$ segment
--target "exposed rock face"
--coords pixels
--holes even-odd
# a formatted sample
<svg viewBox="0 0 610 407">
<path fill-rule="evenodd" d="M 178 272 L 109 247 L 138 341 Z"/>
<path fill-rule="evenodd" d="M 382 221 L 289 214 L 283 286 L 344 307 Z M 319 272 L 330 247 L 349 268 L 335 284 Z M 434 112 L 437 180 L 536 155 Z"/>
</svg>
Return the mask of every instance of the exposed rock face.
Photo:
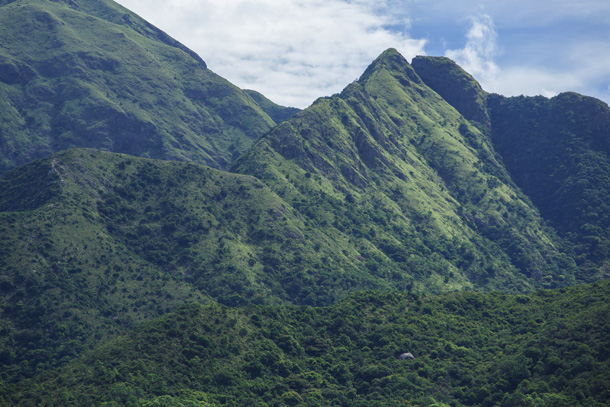
<svg viewBox="0 0 610 407">
<path fill-rule="evenodd" d="M 415 357 L 412 353 L 408 352 L 407 353 L 403 353 L 398 356 L 398 359 L 401 360 L 408 360 L 415 359 Z"/>
</svg>

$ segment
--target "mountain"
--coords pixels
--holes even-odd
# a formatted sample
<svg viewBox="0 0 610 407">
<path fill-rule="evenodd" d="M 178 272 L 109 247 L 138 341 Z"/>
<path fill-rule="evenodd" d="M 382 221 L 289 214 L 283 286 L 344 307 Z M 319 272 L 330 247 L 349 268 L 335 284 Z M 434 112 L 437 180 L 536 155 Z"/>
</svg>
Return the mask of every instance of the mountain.
<svg viewBox="0 0 610 407">
<path fill-rule="evenodd" d="M 610 207 L 607 202 L 610 182 L 610 108 L 602 101 L 571 92 L 562 93 L 550 99 L 543 97 L 505 97 L 484 92 L 477 83 L 456 64 L 446 58 L 418 57 L 413 59 L 413 67 L 424 81 L 462 114 L 485 132 L 516 185 L 524 191 L 540 211 L 541 216 L 567 241 L 566 250 L 579 264 L 581 280 L 592 281 L 610 276 Z"/>
<path fill-rule="evenodd" d="M 558 249 L 561 240 L 543 222 L 537 209 L 511 179 L 487 134 L 471 123 L 419 77 L 413 67 L 395 50 L 389 49 L 373 62 L 358 81 L 351 84 L 340 94 L 318 100 L 309 108 L 280 124 L 259 140 L 247 154 L 237 160 L 231 170 L 258 177 L 302 214 L 308 223 L 316 225 L 334 241 L 345 242 L 349 256 L 359 259 L 361 270 L 387 279 L 403 289 L 432 292 L 470 288 L 527 291 L 536 287 L 565 285 L 575 281 L 575 267 L 569 257 Z M 484 109 L 477 98 L 477 108 Z"/>
<path fill-rule="evenodd" d="M 0 1 L 0 107 L 2 114 L 0 125 L 0 174 L 14 167 L 63 149 L 73 147 L 88 147 L 152 158 L 199 162 L 217 168 L 226 168 L 257 139 L 275 124 L 249 94 L 210 71 L 200 57 L 139 17 L 110 0 L 30 0 L 8 1 Z"/>
<path fill-rule="evenodd" d="M 492 131 L 493 142 L 516 183 L 529 196 L 552 226 L 570 242 L 570 250 L 583 272 L 583 280 L 590 281 L 610 277 L 610 206 L 607 199 L 610 194 L 610 107 L 601 101 L 573 93 L 563 93 L 550 99 L 538 97 L 524 97 L 506 98 L 496 95 L 490 96 L 489 103 L 493 126 Z"/>
<path fill-rule="evenodd" d="M 457 406 L 604 406 L 610 396 L 610 306 L 607 299 L 610 294 L 610 282 L 606 281 L 591 285 L 583 285 L 565 290 L 545 290 L 533 295 L 512 296 L 497 292 L 488 294 L 465 292 L 423 297 L 406 294 L 370 292 L 357 294 L 333 306 L 324 308 L 259 306 L 229 308 L 215 304 L 186 306 L 108 342 L 62 368 L 0 390 L 2 405 L 37 406 L 275 406 Z M 402 353 L 410 353 L 414 358 L 399 359 Z"/>
<path fill-rule="evenodd" d="M 277 106 L 258 92 L 240 89 L 210 71 L 201 58 L 163 32 L 110 0 L 0 0 L 0 365 L 0 405 L 304 405 L 568 405 L 599 406 L 607 400 L 607 282 L 566 289 L 610 276 L 609 160 L 610 108 L 598 100 L 567 92 L 554 98 L 506 97 L 485 92 L 471 75 L 447 58 L 417 57 L 410 64 L 394 49 L 387 50 L 339 94 L 321 98 L 305 110 Z M 413 362 L 395 359 L 403 351 L 417 354 Z"/>
<path fill-rule="evenodd" d="M 412 59 L 412 67 L 425 84 L 436 92 L 448 103 L 467 119 L 478 124 L 483 126 L 483 130 L 491 125 L 487 103 L 487 94 L 473 77 L 451 60 L 445 57 L 432 57 L 418 56 Z"/>
<path fill-rule="evenodd" d="M 5 330 L 0 343 L 0 362 L 5 379 L 30 375 L 66 360 L 103 338 L 130 327 L 135 323 L 158 316 L 186 302 L 209 302 L 211 298 L 224 304 L 305 302 L 315 304 L 328 304 L 356 289 L 389 287 L 382 279 L 360 275 L 342 264 L 341 246 L 305 224 L 299 214 L 261 182 L 253 177 L 223 172 L 195 164 L 145 159 L 94 150 L 79 149 L 66 151 L 8 172 L 0 181 L 0 187 L 4 192 L 0 198 L 0 322 Z M 304 298 L 297 298 L 296 293 L 307 293 Z"/>
<path fill-rule="evenodd" d="M 234 174 L 193 163 L 155 160 L 91 149 L 70 149 L 9 171 L 0 180 L 0 324 L 0 362 L 3 382 L 12 382 L 62 366 L 105 339 L 187 303 L 219 303 L 232 306 L 257 304 L 329 306 L 357 291 L 368 290 L 433 294 L 466 290 L 529 293 L 542 288 L 557 288 L 603 277 L 604 254 L 584 261 L 573 234 L 556 225 L 538 196 L 523 182 L 537 178 L 517 175 L 520 167 L 535 172 L 540 184 L 551 167 L 523 167 L 523 161 L 511 159 L 510 123 L 518 123 L 513 99 L 485 93 L 473 78 L 447 59 L 416 58 L 412 66 L 392 48 L 375 60 L 359 79 L 337 95 L 320 99 L 304 111 L 285 110 L 252 93 L 260 108 L 286 118 L 257 141 L 231 168 Z M 588 146 L 590 165 L 573 183 L 602 183 L 604 133 L 595 133 L 602 126 L 607 108 L 584 97 L 596 110 L 577 111 L 578 103 L 573 104 L 574 120 L 584 126 L 565 127 L 583 135 L 570 138 Z M 579 218 L 569 217 L 580 231 L 603 229 L 604 217 L 589 216 L 589 229 L 578 226 Z M 444 69 L 456 84 L 438 79 Z M 578 166 L 583 155 L 575 155 L 573 163 Z M 556 100 L 540 99 L 543 106 Z M 593 195 L 593 186 L 582 190 Z"/>
</svg>

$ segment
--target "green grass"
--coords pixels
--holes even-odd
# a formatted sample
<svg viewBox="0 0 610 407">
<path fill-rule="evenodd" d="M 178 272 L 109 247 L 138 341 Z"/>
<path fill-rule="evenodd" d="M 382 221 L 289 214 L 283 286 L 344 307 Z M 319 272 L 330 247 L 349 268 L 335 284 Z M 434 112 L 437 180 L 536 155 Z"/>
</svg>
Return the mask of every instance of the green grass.
<svg viewBox="0 0 610 407">
<path fill-rule="evenodd" d="M 556 249 L 558 238 L 541 221 L 537 210 L 513 182 L 496 155 L 487 137 L 421 81 L 411 66 L 396 51 L 388 50 L 370 66 L 359 81 L 351 84 L 339 95 L 318 100 L 314 105 L 275 128 L 234 165 L 233 170 L 259 177 L 284 199 L 302 213 L 310 223 L 318 225 L 332 240 L 346 244 L 345 250 L 364 260 L 361 269 L 390 281 L 397 288 L 426 292 L 438 292 L 456 289 L 488 289 L 499 288 L 526 292 L 534 287 L 564 285 L 573 281 L 575 269 L 569 258 Z"/>
</svg>

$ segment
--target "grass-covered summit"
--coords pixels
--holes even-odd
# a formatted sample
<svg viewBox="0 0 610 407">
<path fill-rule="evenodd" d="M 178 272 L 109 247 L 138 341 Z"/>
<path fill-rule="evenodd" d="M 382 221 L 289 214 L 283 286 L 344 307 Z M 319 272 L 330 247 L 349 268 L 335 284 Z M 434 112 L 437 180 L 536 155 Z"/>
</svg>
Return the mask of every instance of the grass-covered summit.
<svg viewBox="0 0 610 407">
<path fill-rule="evenodd" d="M 169 36 L 111 0 L 73 0 L 67 1 L 18 0 L 0 2 L 0 112 L 0 174 L 11 168 L 69 147 L 89 147 L 154 158 L 197 162 L 224 169 L 254 141 L 273 126 L 274 122 L 248 94 L 209 70 L 201 58 Z"/>
<path fill-rule="evenodd" d="M 232 170 L 259 177 L 303 215 L 308 224 L 315 225 L 334 241 L 341 242 L 347 255 L 363 273 L 380 277 L 403 289 L 428 292 L 461 289 L 497 289 L 527 291 L 536 287 L 564 285 L 573 281 L 575 268 L 572 261 L 558 250 L 556 235 L 544 225 L 536 208 L 514 183 L 496 152 L 488 135 L 483 133 L 427 85 L 408 62 L 396 50 L 388 50 L 372 63 L 359 80 L 346 87 L 342 93 L 316 101 L 312 106 L 279 125 L 266 135 L 243 157 L 238 160 Z"/>
</svg>

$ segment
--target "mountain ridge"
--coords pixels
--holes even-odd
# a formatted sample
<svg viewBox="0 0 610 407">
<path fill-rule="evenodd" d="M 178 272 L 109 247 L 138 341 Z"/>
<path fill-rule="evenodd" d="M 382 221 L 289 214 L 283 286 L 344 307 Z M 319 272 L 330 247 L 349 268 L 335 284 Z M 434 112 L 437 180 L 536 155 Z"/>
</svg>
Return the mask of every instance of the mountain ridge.
<svg viewBox="0 0 610 407">
<path fill-rule="evenodd" d="M 2 266 L 3 323 L 10 334 L 4 340 L 7 381 L 37 374 L 27 363 L 38 348 L 44 350 L 48 366 L 58 366 L 98 342 L 92 335 L 97 330 L 104 337 L 165 312 L 182 301 L 219 302 L 239 307 L 247 303 L 329 305 L 355 291 L 369 289 L 435 293 L 457 290 L 505 290 L 525 293 L 541 288 L 565 287 L 583 279 L 564 243 L 544 222 L 536 207 L 517 186 L 494 147 L 492 134 L 470 122 L 420 79 L 415 69 L 394 50 L 388 50 L 373 62 L 362 77 L 335 96 L 319 99 L 310 107 L 285 120 L 260 139 L 232 168 L 241 174 L 221 172 L 193 164 L 145 159 L 94 150 L 72 149 L 8 172 L 0 181 L 4 193 L 0 200 Z M 72 355 L 59 345 L 61 326 L 68 326 L 75 351 Z M 30 338 L 32 348 L 16 349 L 9 343 L 18 337 Z M 123 291 L 130 300 L 121 307 L 113 303 Z M 39 326 L 46 336 L 35 335 L 30 327 Z"/>
<path fill-rule="evenodd" d="M 409 228 L 407 218 L 426 220 L 429 209 L 432 215 L 427 225 L 437 236 L 449 242 L 456 235 L 465 236 L 487 230 L 487 239 L 496 239 L 508 251 L 520 238 L 530 246 L 532 241 L 504 221 L 501 216 L 516 216 L 514 209 L 502 208 L 514 204 L 532 212 L 523 219 L 540 231 L 541 254 L 537 255 L 538 265 L 556 250 L 539 223 L 539 216 L 529 201 L 515 186 L 499 162 L 487 137 L 463 119 L 431 89 L 427 87 L 404 58 L 392 49 L 382 54 L 367 70 L 360 81 L 350 84 L 342 93 L 329 98 L 320 99 L 309 108 L 274 129 L 255 144 L 252 150 L 236 162 L 233 170 L 260 177 L 289 202 L 307 201 L 316 189 L 343 201 L 347 207 L 352 201 L 373 211 L 375 206 L 367 197 L 382 191 L 383 199 L 395 208 L 393 216 L 405 219 L 405 233 Z M 409 241 L 405 236 L 422 236 L 421 231 L 412 230 L 406 235 L 385 235 L 394 242 L 395 250 Z M 500 209 L 489 212 L 486 219 L 479 205 L 482 198 Z M 534 279 L 543 277 L 533 270 L 523 272 Z M 492 232 L 490 226 L 506 228 L 503 233 Z M 498 189 L 490 194 L 480 183 Z M 475 197 L 468 190 L 474 188 L 479 191 Z M 392 193 L 384 189 L 394 184 Z M 522 254 L 512 252 L 513 260 Z M 379 240 L 373 247 L 382 247 Z M 354 213 L 351 208 L 343 213 Z"/>
<path fill-rule="evenodd" d="M 0 1 L 0 53 L 0 346 L 0 401 L 79 405 L 79 399 L 127 406 L 232 405 L 323 405 L 326 399 L 338 405 L 399 405 L 416 393 L 415 405 L 576 405 L 597 406 L 604 397 L 607 325 L 603 307 L 607 283 L 568 288 L 610 277 L 610 108 L 598 100 L 567 92 L 554 97 L 505 97 L 485 92 L 472 76 L 446 57 L 415 57 L 411 64 L 393 48 L 382 52 L 357 79 L 335 95 L 320 98 L 305 110 L 277 106 L 258 92 L 240 89 L 208 70 L 203 60 L 164 33 L 110 0 Z M 423 351 L 413 370 L 396 360 L 397 352 L 410 351 L 419 342 Z M 480 335 L 493 321 L 492 312 L 502 323 L 500 330 Z M 151 368 L 135 357 L 146 348 Z M 488 336 L 495 343 L 478 353 Z M 566 308 L 579 315 L 563 319 Z M 418 318 L 406 319 L 412 309 Z"/>
<path fill-rule="evenodd" d="M 505 166 L 514 182 L 530 197 L 545 219 L 566 241 L 563 247 L 576 259 L 581 271 L 581 281 L 592 281 L 609 276 L 608 249 L 610 242 L 610 210 L 603 199 L 609 192 L 607 186 L 610 181 L 610 158 L 609 154 L 610 132 L 610 109 L 605 102 L 573 92 L 563 92 L 551 98 L 540 96 L 507 97 L 482 91 L 479 85 L 453 62 L 444 58 L 419 57 L 414 59 L 415 66 L 427 83 L 475 124 L 480 123 L 479 127 L 496 150 L 501 161 Z M 453 84 L 446 78 L 458 78 Z"/>
<path fill-rule="evenodd" d="M 0 174 L 15 166 L 69 147 L 89 147 L 147 157 L 197 162 L 224 169 L 257 138 L 276 124 L 248 94 L 209 70 L 202 59 L 164 33 L 114 2 L 82 0 L 62 2 L 25 0 L 2 5 L 1 21 L 5 31 L 0 49 L 0 101 L 5 119 L 0 125 Z"/>
<path fill-rule="evenodd" d="M 412 59 L 412 66 L 417 73 L 428 86 L 438 93 L 450 104 L 463 115 L 466 119 L 477 122 L 487 128 L 491 125 L 489 115 L 486 104 L 487 94 L 473 77 L 466 72 L 453 61 L 445 57 L 430 57 L 418 56 Z"/>
</svg>

